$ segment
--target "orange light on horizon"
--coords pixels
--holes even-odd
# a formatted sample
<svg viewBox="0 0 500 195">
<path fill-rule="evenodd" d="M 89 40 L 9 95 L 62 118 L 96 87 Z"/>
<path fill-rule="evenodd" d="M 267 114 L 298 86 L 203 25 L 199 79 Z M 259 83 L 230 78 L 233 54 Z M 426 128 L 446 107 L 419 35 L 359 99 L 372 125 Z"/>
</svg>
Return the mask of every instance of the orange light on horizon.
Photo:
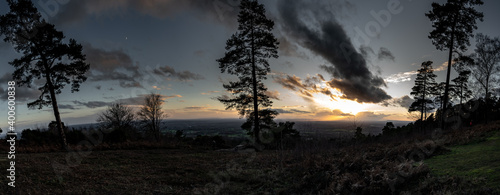
<svg viewBox="0 0 500 195">
<path fill-rule="evenodd" d="M 359 113 L 359 112 L 366 111 L 366 105 L 355 101 L 344 99 L 340 99 L 334 100 L 329 97 L 325 95 L 320 94 L 316 94 L 312 96 L 314 96 L 314 100 L 318 105 L 329 109 L 333 111 L 336 110 L 340 110 L 342 113 L 347 114 L 355 115 Z"/>
</svg>

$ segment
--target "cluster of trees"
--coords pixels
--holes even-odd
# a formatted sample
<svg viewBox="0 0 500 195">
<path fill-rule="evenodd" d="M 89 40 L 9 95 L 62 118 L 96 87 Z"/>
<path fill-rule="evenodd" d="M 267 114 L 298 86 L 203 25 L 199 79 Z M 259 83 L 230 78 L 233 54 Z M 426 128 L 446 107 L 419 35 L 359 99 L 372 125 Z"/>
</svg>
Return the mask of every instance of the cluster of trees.
<svg viewBox="0 0 500 195">
<path fill-rule="evenodd" d="M 22 131 L 21 135 L 22 139 L 22 143 L 26 145 L 34 145 L 38 146 L 45 145 L 53 145 L 55 139 L 56 141 L 59 136 L 58 130 L 57 126 L 58 126 L 56 121 L 52 121 L 48 126 L 48 130 L 34 129 L 26 129 Z M 86 137 L 82 131 L 74 129 L 70 130 L 62 123 L 68 144 L 77 144 L 81 141 L 86 139 Z"/>
<path fill-rule="evenodd" d="M 102 136 L 103 142 L 114 143 L 119 143 L 129 141 L 135 141 L 143 139 L 153 139 L 157 141 L 161 141 L 160 127 L 160 123 L 166 116 L 161 109 L 163 102 L 158 94 L 151 94 L 146 96 L 143 105 L 137 113 L 130 107 L 120 103 L 116 103 L 111 105 L 103 112 L 98 117 L 99 127 L 96 129 L 93 128 L 75 129 L 70 130 L 62 123 L 64 133 L 68 144 L 77 144 L 81 141 L 87 139 L 87 136 L 95 134 L 98 130 Z M 57 121 L 52 121 L 48 126 L 48 130 L 36 129 L 24 129 L 21 134 L 23 142 L 29 145 L 54 145 L 53 141 L 59 137 L 58 125 Z"/>
<path fill-rule="evenodd" d="M 476 110 L 484 113 L 486 119 L 488 114 L 492 111 L 496 100 L 496 95 L 492 89 L 498 88 L 498 79 L 500 76 L 500 41 L 498 37 L 493 38 L 479 33 L 476 37 L 477 43 L 475 52 L 469 55 L 461 55 L 455 59 L 454 67 L 458 74 L 449 85 L 449 101 L 446 107 L 451 108 L 455 105 L 464 105 L 471 100 L 480 100 L 490 106 L 490 109 L 480 110 Z M 437 83 L 435 80 L 436 76 L 433 72 L 432 61 L 423 62 L 418 72 L 411 94 L 415 100 L 409 108 L 409 112 L 420 112 L 420 121 L 427 120 L 427 114 L 439 110 L 439 113 L 444 113 L 440 110 L 445 110 L 445 102 L 446 92 L 445 94 L 446 83 Z M 456 109 L 448 109 L 446 117 L 449 117 L 453 114 L 450 112 Z"/>
<path fill-rule="evenodd" d="M 115 103 L 109 106 L 108 109 L 99 115 L 97 120 L 100 124 L 101 128 L 117 137 L 118 141 L 124 141 L 132 137 L 136 136 L 135 123 L 136 119 L 140 121 L 139 126 L 146 130 L 145 135 L 148 135 L 154 138 L 157 142 L 161 141 L 161 123 L 167 116 L 162 109 L 164 102 L 161 97 L 161 95 L 152 93 L 146 96 L 143 105 L 136 114 L 132 108 L 121 103 Z"/>
<path fill-rule="evenodd" d="M 71 91 L 75 93 L 86 79 L 86 74 L 90 68 L 82 51 L 82 46 L 73 39 L 66 41 L 63 32 L 56 30 L 54 25 L 49 23 L 44 19 L 30 0 L 7 0 L 10 10 L 7 14 L 0 16 L 0 35 L 5 36 L 4 41 L 12 44 L 17 52 L 22 53 L 23 56 L 9 63 L 16 68 L 13 77 L 19 87 L 26 85 L 30 88 L 36 80 L 45 82 L 38 88 L 42 93 L 37 100 L 28 104 L 30 108 L 40 108 L 51 105 L 56 120 L 54 124 L 60 137 L 60 143 L 63 149 L 67 148 L 66 133 L 61 121 L 56 95 L 60 93 L 66 84 L 71 84 Z M 238 109 L 240 116 L 249 119 L 242 125 L 255 139 L 255 143 L 261 144 L 262 130 L 269 132 L 276 132 L 276 129 L 286 129 L 287 134 L 295 136 L 299 133 L 293 130 L 293 123 L 276 124 L 273 120 L 278 113 L 270 109 L 272 102 L 266 93 L 267 89 L 262 82 L 270 71 L 268 59 L 278 57 L 277 51 L 279 43 L 272 33 L 274 22 L 266 18 L 264 6 L 255 0 L 242 0 L 238 17 L 239 26 L 238 31 L 227 42 L 225 56 L 217 60 L 220 66 L 221 71 L 238 76 L 239 81 L 224 84 L 224 88 L 232 92 L 232 96 L 217 98 L 229 109 Z M 146 98 L 144 105 L 138 113 L 134 114 L 131 108 L 118 103 L 109 107 L 107 111 L 100 115 L 98 121 L 102 124 L 103 128 L 124 131 L 129 128 L 137 116 L 157 141 L 161 138 L 159 126 L 161 119 L 165 115 L 161 109 L 160 95 L 152 94 Z"/>
<path fill-rule="evenodd" d="M 494 110 L 495 104 L 495 94 L 492 93 L 492 89 L 496 87 L 500 76 L 500 41 L 498 37 L 493 37 L 479 33 L 476 36 L 476 47 L 473 53 L 466 55 L 467 47 L 470 46 L 469 39 L 474 36 L 473 31 L 477 29 L 476 22 L 483 20 L 483 14 L 475 10 L 474 6 L 483 4 L 482 0 L 449 0 L 444 4 L 433 3 L 431 11 L 426 15 L 432 23 L 434 30 L 430 32 L 429 37 L 438 50 L 449 50 L 449 56 L 446 82 L 438 83 L 435 80 L 436 76 L 433 72 L 432 61 L 423 62 L 418 72 L 411 94 L 415 100 L 409 108 L 409 112 L 420 112 L 420 121 L 429 120 L 427 121 L 437 120 L 441 122 L 441 127 L 445 128 L 447 123 L 445 123 L 458 115 L 462 118 L 469 118 L 470 112 L 479 112 L 483 113 L 486 120 L 490 117 L 488 113 Z M 450 81 L 450 74 L 452 65 L 459 75 Z M 428 118 L 426 113 L 431 113 L 437 110 L 436 117 Z M 482 110 L 470 105 L 479 105 L 486 104 L 486 106 L 481 106 Z"/>
</svg>

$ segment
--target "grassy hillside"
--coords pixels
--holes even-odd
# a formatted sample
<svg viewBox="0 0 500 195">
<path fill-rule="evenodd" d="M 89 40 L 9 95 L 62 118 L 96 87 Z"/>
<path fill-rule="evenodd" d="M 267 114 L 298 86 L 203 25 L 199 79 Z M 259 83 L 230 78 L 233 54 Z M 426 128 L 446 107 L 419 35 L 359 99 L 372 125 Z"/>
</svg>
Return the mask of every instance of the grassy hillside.
<svg viewBox="0 0 500 195">
<path fill-rule="evenodd" d="M 500 131 L 495 131 L 492 136 L 480 141 L 464 145 L 453 146 L 449 148 L 452 151 L 447 154 L 434 157 L 427 160 L 425 162 L 429 167 L 432 173 L 441 176 L 457 176 L 470 178 L 474 178 L 480 180 L 484 180 L 485 185 L 488 187 L 496 188 L 500 187 Z"/>
<path fill-rule="evenodd" d="M 16 191 L 21 194 L 138 194 L 267 194 L 389 194 L 393 193 L 428 194 L 464 193 L 475 194 L 491 194 L 498 193 L 499 169 L 499 159 L 500 121 L 487 125 L 480 125 L 470 128 L 449 132 L 441 136 L 422 135 L 372 138 L 340 145 L 331 140 L 311 140 L 299 142 L 294 150 L 270 150 L 262 152 L 255 152 L 251 150 L 235 151 L 226 150 L 220 151 L 194 147 L 190 148 L 179 145 L 173 148 L 135 149 L 128 147 L 113 151 L 114 146 L 95 146 L 92 151 L 71 153 L 57 152 L 16 154 Z M 0 185 L 0 192 L 14 192 L 6 185 Z M 7 169 L 7 162 L 2 160 L 1 169 Z"/>
</svg>

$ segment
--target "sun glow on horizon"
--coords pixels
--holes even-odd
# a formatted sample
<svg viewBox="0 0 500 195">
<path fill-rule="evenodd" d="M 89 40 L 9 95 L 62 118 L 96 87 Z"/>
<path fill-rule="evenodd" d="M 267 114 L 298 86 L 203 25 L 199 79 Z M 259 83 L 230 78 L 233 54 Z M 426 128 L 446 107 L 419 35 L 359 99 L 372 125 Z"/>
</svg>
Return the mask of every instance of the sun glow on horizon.
<svg viewBox="0 0 500 195">
<path fill-rule="evenodd" d="M 355 101 L 344 99 L 340 99 L 334 100 L 327 96 L 325 95 L 318 94 L 314 95 L 314 100 L 318 105 L 331 110 L 340 110 L 342 113 L 354 115 L 358 114 L 360 112 L 366 111 L 366 105 Z"/>
</svg>

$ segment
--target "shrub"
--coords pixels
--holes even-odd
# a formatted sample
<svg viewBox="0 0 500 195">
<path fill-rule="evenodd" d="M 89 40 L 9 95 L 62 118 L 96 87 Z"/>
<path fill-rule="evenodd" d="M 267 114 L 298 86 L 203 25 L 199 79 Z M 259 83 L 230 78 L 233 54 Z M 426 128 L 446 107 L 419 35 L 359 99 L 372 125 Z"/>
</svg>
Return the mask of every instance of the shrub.
<svg viewBox="0 0 500 195">
<path fill-rule="evenodd" d="M 66 134 L 67 143 L 72 144 L 78 144 L 80 141 L 85 140 L 86 140 L 86 138 L 82 131 L 83 130 L 78 130 L 74 129 L 70 131 L 65 132 L 67 133 Z"/>
</svg>

